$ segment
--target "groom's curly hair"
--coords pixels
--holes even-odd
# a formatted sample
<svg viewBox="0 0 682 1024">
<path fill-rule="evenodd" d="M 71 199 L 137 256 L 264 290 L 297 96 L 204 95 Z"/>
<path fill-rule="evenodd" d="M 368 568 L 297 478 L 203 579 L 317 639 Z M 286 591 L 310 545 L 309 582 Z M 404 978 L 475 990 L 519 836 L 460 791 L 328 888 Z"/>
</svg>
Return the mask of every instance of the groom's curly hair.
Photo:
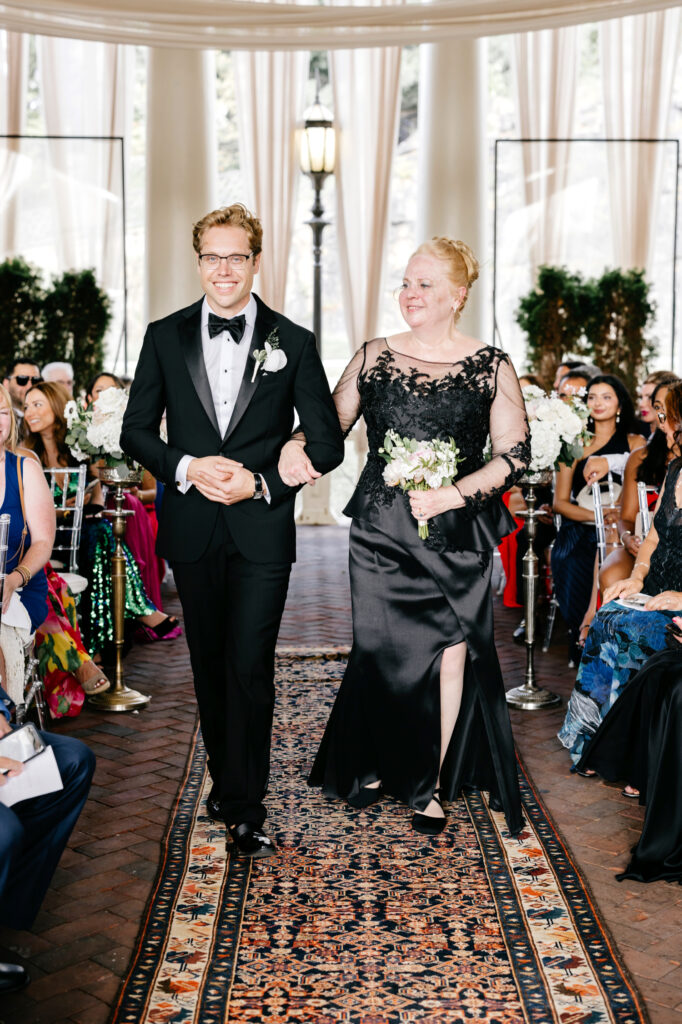
<svg viewBox="0 0 682 1024">
<path fill-rule="evenodd" d="M 242 203 L 236 203 L 229 206 L 217 209 L 207 214 L 193 226 L 193 246 L 195 251 L 200 254 L 203 236 L 210 228 L 220 226 L 231 226 L 243 228 L 247 234 L 252 253 L 256 255 L 261 252 L 263 231 L 260 220 L 254 215 Z"/>
</svg>

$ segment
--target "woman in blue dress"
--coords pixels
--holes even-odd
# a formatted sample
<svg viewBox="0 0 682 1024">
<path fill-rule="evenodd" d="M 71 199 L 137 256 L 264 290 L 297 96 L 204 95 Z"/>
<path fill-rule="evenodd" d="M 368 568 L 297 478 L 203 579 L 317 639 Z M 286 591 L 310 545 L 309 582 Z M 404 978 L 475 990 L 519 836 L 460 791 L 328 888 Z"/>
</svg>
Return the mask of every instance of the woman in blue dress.
<svg viewBox="0 0 682 1024">
<path fill-rule="evenodd" d="M 680 444 L 682 437 L 682 382 L 670 387 L 666 399 L 667 422 L 664 429 L 673 433 L 676 456 L 669 466 L 649 534 L 641 546 L 630 577 L 612 584 L 604 594 L 604 604 L 595 617 L 588 634 L 575 686 L 569 701 L 564 723 L 558 735 L 560 742 L 569 750 L 574 764 L 580 760 L 587 741 L 594 735 L 602 720 L 633 676 L 650 656 L 665 647 L 665 628 L 682 610 L 682 462 Z"/>
</svg>

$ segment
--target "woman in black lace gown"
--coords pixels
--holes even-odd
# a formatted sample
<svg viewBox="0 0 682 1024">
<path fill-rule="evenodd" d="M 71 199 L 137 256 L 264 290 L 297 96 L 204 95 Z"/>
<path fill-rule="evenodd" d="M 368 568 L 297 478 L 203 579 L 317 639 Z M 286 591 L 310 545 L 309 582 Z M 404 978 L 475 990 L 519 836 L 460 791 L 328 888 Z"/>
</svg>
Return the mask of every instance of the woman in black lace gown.
<svg viewBox="0 0 682 1024">
<path fill-rule="evenodd" d="M 363 414 L 367 428 L 370 453 L 346 513 L 351 516 L 350 563 L 354 640 L 348 666 L 308 782 L 331 796 L 345 797 L 353 806 L 368 806 L 386 792 L 414 808 L 413 827 L 426 834 L 437 834 L 446 824 L 441 801 L 454 799 L 464 786 L 490 790 L 493 808 L 503 807 L 510 830 L 516 834 L 523 825 L 512 735 L 494 640 L 490 580 L 493 549 L 515 526 L 500 497 L 525 470 L 530 458 L 528 424 L 517 378 L 507 355 L 462 334 L 455 326 L 470 287 L 478 275 L 476 259 L 466 245 L 439 237 L 421 246 L 408 263 L 399 303 L 409 331 L 365 343 L 351 360 L 333 394 L 345 434 Z M 463 459 L 454 486 L 406 493 L 384 484 L 380 451 L 387 430 L 423 440 L 454 438 Z M 304 438 L 285 447 L 279 472 L 288 484 L 309 482 L 315 474 L 302 451 Z M 428 520 L 429 536 L 424 542 L 418 537 L 417 519 Z M 484 451 L 490 435 L 493 455 L 486 463 Z"/>
</svg>

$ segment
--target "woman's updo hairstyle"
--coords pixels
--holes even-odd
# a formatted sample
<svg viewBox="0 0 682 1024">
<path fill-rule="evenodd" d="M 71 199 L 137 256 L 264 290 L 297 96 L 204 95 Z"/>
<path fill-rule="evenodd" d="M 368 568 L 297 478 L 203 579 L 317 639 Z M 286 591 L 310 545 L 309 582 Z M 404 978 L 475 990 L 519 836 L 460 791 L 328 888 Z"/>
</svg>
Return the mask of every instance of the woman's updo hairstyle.
<svg viewBox="0 0 682 1024">
<path fill-rule="evenodd" d="M 453 289 L 466 288 L 467 292 L 455 313 L 455 321 L 459 319 L 467 301 L 469 289 L 479 276 L 479 264 L 471 248 L 461 240 L 454 240 L 444 236 L 435 236 L 430 240 L 421 244 L 413 255 L 427 255 L 437 258 L 446 264 L 446 275 Z"/>
</svg>

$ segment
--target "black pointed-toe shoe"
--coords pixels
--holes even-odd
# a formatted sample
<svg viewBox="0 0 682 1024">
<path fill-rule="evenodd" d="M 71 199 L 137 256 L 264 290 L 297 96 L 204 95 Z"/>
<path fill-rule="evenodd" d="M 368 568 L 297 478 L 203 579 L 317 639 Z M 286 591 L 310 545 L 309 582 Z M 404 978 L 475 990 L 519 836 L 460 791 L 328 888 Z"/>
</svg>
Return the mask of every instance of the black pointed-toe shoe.
<svg viewBox="0 0 682 1024">
<path fill-rule="evenodd" d="M 363 809 L 368 807 L 379 801 L 383 795 L 383 788 L 381 784 L 376 787 L 365 786 L 361 788 L 358 793 L 348 797 L 347 802 L 350 806 L 356 809 Z"/>
<path fill-rule="evenodd" d="M 411 823 L 413 829 L 422 835 L 433 836 L 440 834 L 445 828 L 447 821 L 446 817 L 435 817 L 414 811 Z M 433 799 L 442 807 L 439 788 L 433 791 Z"/>
<path fill-rule="evenodd" d="M 488 800 L 488 806 L 491 811 L 496 812 L 500 812 L 504 809 L 501 801 L 499 797 L 494 795 L 491 793 Z"/>
<path fill-rule="evenodd" d="M 254 858 L 263 858 L 275 855 L 277 851 L 274 841 L 253 824 L 247 822 L 237 825 L 229 826 L 228 831 L 235 847 L 240 855 Z"/>
<path fill-rule="evenodd" d="M 23 989 L 29 983 L 30 979 L 28 974 L 22 966 L 11 963 L 0 963 L 0 995 L 6 994 Z"/>
</svg>

